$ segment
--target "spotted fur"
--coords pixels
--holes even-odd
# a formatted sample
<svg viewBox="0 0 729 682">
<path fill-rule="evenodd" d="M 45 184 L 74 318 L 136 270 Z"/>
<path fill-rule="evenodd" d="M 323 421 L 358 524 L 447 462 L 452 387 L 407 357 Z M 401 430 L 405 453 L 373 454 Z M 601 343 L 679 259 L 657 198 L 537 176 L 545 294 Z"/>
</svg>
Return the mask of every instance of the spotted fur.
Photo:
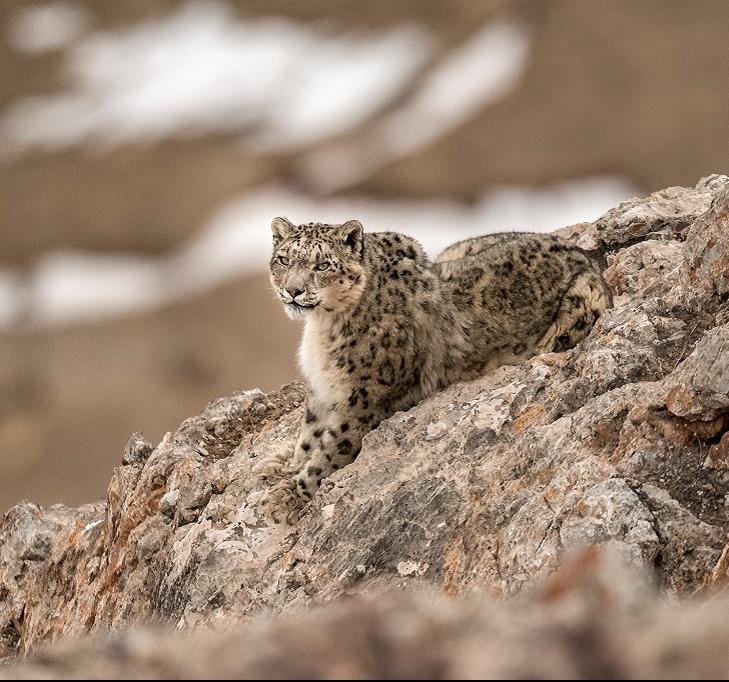
<svg viewBox="0 0 729 682">
<path fill-rule="evenodd" d="M 596 266 L 582 250 L 554 236 L 523 233 L 505 233 L 475 238 L 450 246 L 432 263 L 415 240 L 395 232 L 365 233 L 357 220 L 338 225 L 315 224 L 295 225 L 282 217 L 272 221 L 274 245 L 270 266 L 272 284 L 289 316 L 306 320 L 299 358 L 309 389 L 309 398 L 288 476 L 277 482 L 264 497 L 264 506 L 272 520 L 293 522 L 326 476 L 356 459 L 364 436 L 392 413 L 406 409 L 454 382 L 472 379 L 499 365 L 517 363 L 541 352 L 570 349 L 588 334 L 595 321 L 611 303 L 611 295 Z"/>
</svg>

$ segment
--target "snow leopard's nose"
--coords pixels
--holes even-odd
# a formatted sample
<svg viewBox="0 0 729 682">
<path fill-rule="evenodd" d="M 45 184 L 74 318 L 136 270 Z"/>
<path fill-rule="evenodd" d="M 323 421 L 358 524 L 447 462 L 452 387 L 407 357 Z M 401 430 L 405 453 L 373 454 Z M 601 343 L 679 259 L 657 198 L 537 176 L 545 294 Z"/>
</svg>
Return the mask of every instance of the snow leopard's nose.
<svg viewBox="0 0 729 682">
<path fill-rule="evenodd" d="M 298 296 L 304 293 L 305 292 L 301 289 L 294 287 L 286 287 L 285 289 L 287 294 L 293 299 L 295 300 Z"/>
</svg>

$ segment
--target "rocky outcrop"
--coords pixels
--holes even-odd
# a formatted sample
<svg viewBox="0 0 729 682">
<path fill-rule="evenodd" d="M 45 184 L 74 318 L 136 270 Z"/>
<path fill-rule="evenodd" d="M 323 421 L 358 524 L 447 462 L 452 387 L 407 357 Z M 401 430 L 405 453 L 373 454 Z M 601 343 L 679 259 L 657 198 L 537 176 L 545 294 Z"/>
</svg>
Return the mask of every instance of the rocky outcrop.
<svg viewBox="0 0 729 682">
<path fill-rule="evenodd" d="M 676 605 L 657 595 L 649 583 L 600 550 L 581 552 L 553 575 L 542 588 L 504 604 L 481 595 L 464 602 L 421 594 L 339 601 L 305 615 L 250 624 L 240 631 L 202 631 L 173 633 L 150 630 L 136 630 L 64 643 L 35 657 L 29 665 L 0 670 L 0 679 L 647 679 L 723 679 L 729 666 L 729 626 L 726 597 L 700 605 L 692 602 Z"/>
<path fill-rule="evenodd" d="M 406 413 L 396 414 L 367 437 L 358 460 L 328 479 L 296 527 L 267 525 L 256 509 L 267 483 L 256 474 L 262 463 L 290 456 L 305 394 L 297 383 L 270 394 L 250 390 L 216 401 L 154 447 L 134 435 L 110 484 L 106 503 L 74 509 L 23 504 L 8 512 L 0 528 L 0 630 L 5 653 L 26 653 L 43 641 L 153 621 L 188 628 L 196 626 L 230 627 L 255 616 L 295 612 L 348 595 L 379 595 L 426 590 L 453 597 L 485 592 L 497 597 L 518 595 L 554 573 L 572 548 L 598 544 L 627 562 L 652 568 L 664 589 L 691 593 L 727 580 L 729 509 L 729 177 L 711 176 L 692 188 L 673 188 L 622 204 L 595 222 L 560 231 L 606 262 L 605 275 L 617 294 L 615 306 L 602 317 L 587 340 L 571 351 L 539 356 L 519 366 L 503 367 L 476 381 L 453 386 Z M 350 609 L 378 622 L 389 607 L 333 606 L 333 624 Z"/>
</svg>

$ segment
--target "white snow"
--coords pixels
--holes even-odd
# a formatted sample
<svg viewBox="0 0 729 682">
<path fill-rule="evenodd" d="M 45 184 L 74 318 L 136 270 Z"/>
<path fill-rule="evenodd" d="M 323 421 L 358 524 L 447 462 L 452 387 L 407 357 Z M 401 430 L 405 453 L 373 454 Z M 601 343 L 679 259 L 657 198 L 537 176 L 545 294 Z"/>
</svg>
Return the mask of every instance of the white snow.
<svg viewBox="0 0 729 682">
<path fill-rule="evenodd" d="M 81 318 L 91 319 L 154 307 L 166 300 L 166 289 L 169 283 L 164 262 L 146 258 L 111 254 L 93 255 L 70 252 L 54 252 L 43 257 L 36 266 L 27 297 L 32 313 L 31 321 L 48 324 Z"/>
<path fill-rule="evenodd" d="M 390 160 L 411 154 L 459 126 L 479 111 L 502 98 L 518 84 L 527 63 L 530 41 L 526 26 L 514 21 L 497 19 L 483 26 L 462 46 L 442 60 L 426 78 L 420 90 L 404 105 L 376 125 L 374 131 L 361 143 L 313 152 L 305 163 L 307 173 L 321 190 L 332 191 L 346 186 L 369 175 L 379 167 Z"/>
<path fill-rule="evenodd" d="M 251 137 L 245 146 L 252 150 L 280 150 L 306 144 L 311 144 L 353 128 L 390 101 L 404 86 L 419 66 L 425 61 L 430 43 L 425 31 L 408 25 L 374 39 L 364 40 L 355 36 L 331 37 L 323 43 L 303 47 L 287 83 L 282 85 L 278 101 L 272 102 L 267 123 Z"/>
<path fill-rule="evenodd" d="M 80 5 L 60 1 L 58 2 L 40 3 L 21 8 L 9 21 L 5 31 L 10 45 L 22 52 L 29 53 L 38 53 L 65 48 L 82 35 L 86 30 L 89 18 L 87 11 Z"/>
<path fill-rule="evenodd" d="M 525 25 L 511 21 L 494 20 L 483 27 L 461 47 L 445 58 L 429 76 L 415 98 L 383 123 L 382 130 L 386 145 L 396 154 L 409 153 L 458 126 L 475 113 L 505 96 L 519 81 L 525 67 L 529 50 L 529 37 Z"/>
<path fill-rule="evenodd" d="M 339 198 L 322 200 L 276 186 L 258 191 L 225 205 L 201 231 L 198 237 L 167 258 L 158 258 L 70 253 L 54 253 L 43 258 L 29 277 L 29 283 L 22 287 L 14 273 L 0 271 L 0 327 L 12 327 L 21 312 L 23 321 L 31 326 L 42 326 L 103 317 L 150 308 L 205 290 L 245 273 L 265 270 L 270 252 L 270 220 L 277 215 L 284 215 L 297 222 L 341 222 L 354 217 L 362 220 L 367 231 L 396 230 L 418 238 L 432 257 L 451 242 L 480 234 L 508 230 L 547 231 L 578 222 L 594 220 L 607 210 L 635 194 L 634 188 L 621 178 L 604 177 L 555 185 L 544 189 L 506 187 L 489 193 L 475 206 L 445 200 L 409 201 Z"/>
<path fill-rule="evenodd" d="M 59 94 L 23 98 L 11 106 L 0 126 L 5 155 L 17 155 L 37 146 L 60 148 L 84 143 L 108 147 L 131 140 L 152 140 L 175 134 L 227 130 L 252 132 L 252 145 L 283 147 L 313 142 L 357 124 L 399 91 L 429 54 L 429 39 L 422 29 L 402 25 L 386 32 L 332 34 L 282 17 L 240 21 L 226 2 L 189 0 L 169 15 L 121 30 L 90 34 L 69 50 L 67 67 L 71 88 Z"/>
</svg>

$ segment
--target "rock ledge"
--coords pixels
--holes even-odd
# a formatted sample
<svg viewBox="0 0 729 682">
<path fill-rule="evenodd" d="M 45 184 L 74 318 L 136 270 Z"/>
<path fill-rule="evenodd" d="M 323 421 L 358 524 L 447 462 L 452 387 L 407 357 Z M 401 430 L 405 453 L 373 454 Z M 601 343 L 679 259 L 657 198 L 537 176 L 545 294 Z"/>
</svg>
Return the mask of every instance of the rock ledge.
<svg viewBox="0 0 729 682">
<path fill-rule="evenodd" d="M 542 355 L 520 366 L 503 367 L 475 382 L 453 386 L 406 413 L 396 414 L 367 437 L 357 462 L 329 478 L 296 527 L 266 525 L 255 508 L 265 486 L 255 472 L 262 461 L 287 456 L 293 446 L 304 398 L 303 387 L 294 383 L 270 394 L 247 390 L 216 401 L 153 447 L 134 434 L 110 483 L 106 502 L 74 509 L 21 504 L 8 512 L 0 525 L 0 643 L 4 655 L 26 654 L 45 641 L 155 622 L 180 627 L 230 628 L 257 616 L 299 611 L 349 595 L 375 597 L 398 591 L 434 591 L 453 598 L 482 591 L 499 598 L 525 593 L 554 573 L 573 548 L 597 545 L 628 563 L 648 567 L 667 591 L 692 592 L 723 584 L 729 575 L 729 177 L 711 175 L 693 188 L 672 188 L 622 204 L 595 222 L 559 231 L 603 260 L 617 301 L 580 346 L 566 353 Z M 390 607 L 333 605 L 330 624 L 349 608 L 358 618 L 379 620 Z M 428 612 L 414 608 L 428 623 Z"/>
</svg>

